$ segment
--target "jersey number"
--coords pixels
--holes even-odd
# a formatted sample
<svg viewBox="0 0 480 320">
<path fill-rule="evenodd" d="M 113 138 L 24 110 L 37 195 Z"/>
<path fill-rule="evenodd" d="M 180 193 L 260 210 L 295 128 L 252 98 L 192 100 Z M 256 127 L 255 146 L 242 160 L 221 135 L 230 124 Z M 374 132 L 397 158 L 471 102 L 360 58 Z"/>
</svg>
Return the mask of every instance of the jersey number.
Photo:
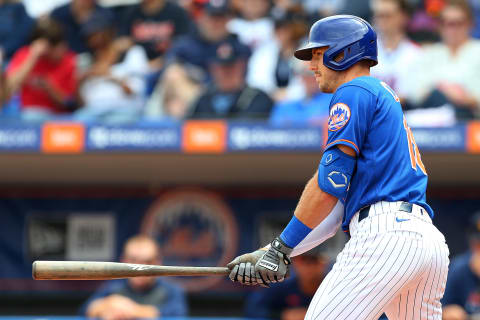
<svg viewBox="0 0 480 320">
<path fill-rule="evenodd" d="M 405 117 L 404 116 L 403 121 L 404 127 L 406 131 L 407 136 L 407 140 L 410 158 L 412 168 L 417 171 L 417 165 L 419 166 L 422 172 L 426 175 L 427 175 L 427 173 L 424 165 L 421 159 L 421 156 L 419 150 L 415 141 L 411 130 L 407 124 Z"/>
<path fill-rule="evenodd" d="M 411 130 L 408 126 L 404 116 L 403 121 L 404 127 L 406 131 L 407 136 L 407 140 L 410 158 L 411 163 L 411 167 L 415 170 L 417 170 L 417 164 L 426 176 L 427 174 L 425 167 L 421 159 L 421 156 L 419 150 L 415 141 Z M 381 84 L 393 97 L 395 101 L 400 102 L 399 98 L 389 85 L 382 81 Z"/>
</svg>

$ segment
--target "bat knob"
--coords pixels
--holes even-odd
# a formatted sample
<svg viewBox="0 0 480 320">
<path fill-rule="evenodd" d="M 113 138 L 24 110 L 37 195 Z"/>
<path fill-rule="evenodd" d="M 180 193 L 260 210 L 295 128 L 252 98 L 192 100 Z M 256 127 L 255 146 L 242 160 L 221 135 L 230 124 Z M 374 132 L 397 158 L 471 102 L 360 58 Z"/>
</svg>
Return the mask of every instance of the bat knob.
<svg viewBox="0 0 480 320">
<path fill-rule="evenodd" d="M 37 261 L 34 261 L 32 265 L 32 277 L 33 279 L 37 279 L 36 274 Z"/>
</svg>

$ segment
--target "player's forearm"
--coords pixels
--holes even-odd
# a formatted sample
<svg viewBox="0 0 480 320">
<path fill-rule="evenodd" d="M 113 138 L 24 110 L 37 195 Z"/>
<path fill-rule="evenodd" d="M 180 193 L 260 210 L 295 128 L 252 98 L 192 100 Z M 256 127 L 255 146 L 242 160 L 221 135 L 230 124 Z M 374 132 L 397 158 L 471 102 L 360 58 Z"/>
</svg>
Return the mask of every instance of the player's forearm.
<svg viewBox="0 0 480 320">
<path fill-rule="evenodd" d="M 287 247 L 293 249 L 305 239 L 311 231 L 325 219 L 332 210 L 337 202 L 337 198 L 326 193 L 321 190 L 318 184 L 317 173 L 308 181 L 308 182 L 303 192 L 296 209 L 294 215 L 277 240 L 281 242 Z"/>
<path fill-rule="evenodd" d="M 307 237 L 310 232 L 326 218 L 335 206 L 339 198 L 345 198 L 353 171 L 356 165 L 355 152 L 351 147 L 340 145 L 337 147 L 331 148 L 325 151 L 322 157 L 318 170 L 309 181 L 306 186 L 298 204 L 293 217 L 280 236 L 278 241 L 290 248 L 294 248 Z"/>
<path fill-rule="evenodd" d="M 322 222 L 330 212 L 331 212 L 338 200 L 337 198 L 321 190 L 318 185 L 318 172 L 316 172 L 314 176 L 309 180 L 304 190 L 294 213 L 298 220 L 307 226 L 312 229 Z"/>
</svg>

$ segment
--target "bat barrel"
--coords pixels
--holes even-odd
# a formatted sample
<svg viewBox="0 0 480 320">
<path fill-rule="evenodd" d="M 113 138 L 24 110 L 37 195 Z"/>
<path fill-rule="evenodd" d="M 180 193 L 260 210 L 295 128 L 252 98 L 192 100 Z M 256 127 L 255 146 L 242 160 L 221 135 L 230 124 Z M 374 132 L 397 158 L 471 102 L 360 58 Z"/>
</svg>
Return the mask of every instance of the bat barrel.
<svg viewBox="0 0 480 320">
<path fill-rule="evenodd" d="M 77 261 L 35 261 L 32 266 L 32 275 L 34 279 L 39 280 L 100 280 L 117 279 L 144 276 L 199 276 L 226 275 L 230 272 L 228 268 L 224 267 L 198 267 L 176 266 L 164 266 L 107 262 Z"/>
</svg>

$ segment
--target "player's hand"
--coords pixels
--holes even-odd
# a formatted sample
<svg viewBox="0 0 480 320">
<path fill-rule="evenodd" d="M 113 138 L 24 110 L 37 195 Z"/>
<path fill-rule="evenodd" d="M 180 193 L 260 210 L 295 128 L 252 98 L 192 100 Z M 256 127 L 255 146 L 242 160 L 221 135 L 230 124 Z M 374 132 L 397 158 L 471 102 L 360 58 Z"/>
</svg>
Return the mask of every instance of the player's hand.
<svg viewBox="0 0 480 320">
<path fill-rule="evenodd" d="M 255 274 L 258 283 L 267 286 L 271 283 L 280 282 L 284 280 L 287 276 L 289 265 L 292 263 L 289 257 L 293 249 L 285 245 L 278 236 L 276 239 L 272 241 L 271 245 L 259 261 L 255 264 Z"/>
<path fill-rule="evenodd" d="M 256 285 L 257 281 L 255 277 L 255 266 L 259 259 L 260 260 L 266 251 L 265 249 L 260 249 L 253 252 L 239 256 L 229 263 L 227 266 L 231 271 L 229 278 L 234 282 L 239 282 L 245 285 Z"/>
</svg>

